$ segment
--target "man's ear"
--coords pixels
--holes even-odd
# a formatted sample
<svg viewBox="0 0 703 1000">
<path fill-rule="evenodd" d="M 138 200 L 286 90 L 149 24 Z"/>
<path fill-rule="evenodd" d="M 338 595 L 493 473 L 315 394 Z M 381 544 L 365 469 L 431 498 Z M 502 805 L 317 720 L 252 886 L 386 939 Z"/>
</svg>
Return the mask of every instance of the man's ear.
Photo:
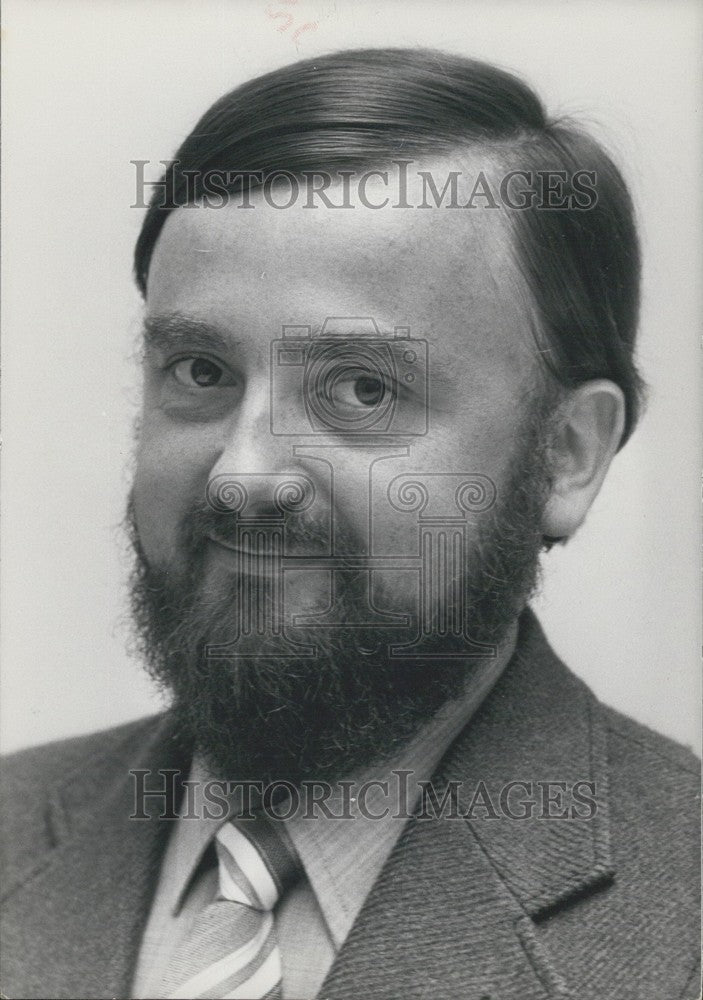
<svg viewBox="0 0 703 1000">
<path fill-rule="evenodd" d="M 552 442 L 552 489 L 543 518 L 543 535 L 553 538 L 563 538 L 571 536 L 581 524 L 599 491 L 622 436 L 625 418 L 625 402 L 622 390 L 611 381 L 602 379 L 586 382 L 570 392 L 560 408 Z"/>
</svg>

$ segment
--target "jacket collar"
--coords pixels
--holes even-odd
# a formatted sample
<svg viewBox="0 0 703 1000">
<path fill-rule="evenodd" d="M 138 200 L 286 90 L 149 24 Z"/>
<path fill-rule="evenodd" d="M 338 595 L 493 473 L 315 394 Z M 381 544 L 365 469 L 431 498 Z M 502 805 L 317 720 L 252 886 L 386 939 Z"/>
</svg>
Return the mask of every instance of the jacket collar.
<svg viewBox="0 0 703 1000">
<path fill-rule="evenodd" d="M 571 897 L 612 878 L 613 870 L 610 852 L 606 736 L 599 703 L 589 689 L 569 671 L 553 653 L 534 614 L 529 610 L 523 616 L 515 655 L 505 675 L 443 765 L 445 780 L 461 780 L 458 796 L 460 810 L 470 811 L 469 791 L 475 804 L 468 826 L 512 894 L 531 917 L 541 919 Z M 501 791 L 515 781 L 527 784 L 508 792 L 507 810 L 514 815 L 532 811 L 528 818 L 512 819 L 501 810 Z M 499 818 L 480 806 L 481 792 L 476 797 L 476 785 L 483 780 Z M 532 798 L 534 807 L 520 808 L 519 800 Z"/>
</svg>

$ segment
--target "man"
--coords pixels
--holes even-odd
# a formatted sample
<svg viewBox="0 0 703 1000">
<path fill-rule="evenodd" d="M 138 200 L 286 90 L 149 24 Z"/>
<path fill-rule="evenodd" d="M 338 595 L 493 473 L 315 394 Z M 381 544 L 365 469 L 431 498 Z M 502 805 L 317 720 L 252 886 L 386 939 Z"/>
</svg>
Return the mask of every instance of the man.
<svg viewBox="0 0 703 1000">
<path fill-rule="evenodd" d="M 551 652 L 527 603 L 536 583 L 540 550 L 568 540 L 583 522 L 615 454 L 635 427 L 641 386 L 633 360 L 640 263 L 630 198 L 617 168 L 594 142 L 570 125 L 548 121 L 537 98 L 520 81 L 492 67 L 431 51 L 373 50 L 341 53 L 285 68 L 241 86 L 205 113 L 154 190 L 136 249 L 136 277 L 145 298 L 144 401 L 128 523 L 135 552 L 133 606 L 142 650 L 153 677 L 173 694 L 170 712 L 108 732 L 22 753 L 7 766 L 3 990 L 9 997 L 272 997 L 671 998 L 697 995 L 696 762 L 687 752 L 600 704 Z"/>
</svg>

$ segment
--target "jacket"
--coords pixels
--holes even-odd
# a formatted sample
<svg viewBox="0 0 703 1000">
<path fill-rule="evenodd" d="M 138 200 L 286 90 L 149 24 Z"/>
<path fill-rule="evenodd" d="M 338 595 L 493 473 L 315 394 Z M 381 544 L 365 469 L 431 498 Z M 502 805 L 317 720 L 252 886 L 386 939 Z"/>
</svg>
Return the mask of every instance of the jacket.
<svg viewBox="0 0 703 1000">
<path fill-rule="evenodd" d="M 690 752 L 601 704 L 552 652 L 533 613 L 523 614 L 516 653 L 485 702 L 443 759 L 432 781 L 438 798 L 451 789 L 455 806 L 439 814 L 410 819 L 323 983 L 320 998 L 462 998 L 466 1000 L 675 1000 L 699 996 L 699 947 L 698 762 Z M 2 993 L 11 998 L 126 998 L 171 822 L 156 815 L 135 821 L 132 769 L 179 769 L 187 776 L 192 749 L 181 741 L 168 713 L 104 732 L 19 752 L 3 766 Z M 593 804 L 567 807 L 560 791 L 579 784 Z M 538 801 L 533 809 L 515 805 L 550 782 L 552 804 Z M 506 815 L 499 805 L 507 785 L 512 789 Z"/>
</svg>

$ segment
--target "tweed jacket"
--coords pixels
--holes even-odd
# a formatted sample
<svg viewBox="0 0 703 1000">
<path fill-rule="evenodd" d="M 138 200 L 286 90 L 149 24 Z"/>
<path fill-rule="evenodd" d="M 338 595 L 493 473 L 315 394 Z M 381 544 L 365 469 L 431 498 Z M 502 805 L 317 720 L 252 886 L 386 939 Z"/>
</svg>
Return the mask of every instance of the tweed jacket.
<svg viewBox="0 0 703 1000">
<path fill-rule="evenodd" d="M 466 1000 L 676 1000 L 699 995 L 698 765 L 691 753 L 604 706 L 552 653 L 534 616 L 529 611 L 522 618 L 517 651 L 495 688 L 444 758 L 433 780 L 435 789 L 454 788 L 456 813 L 410 819 L 337 957 L 318 995 L 322 998 L 462 998 Z M 1 990 L 9 998 L 126 998 L 171 821 L 162 819 L 130 820 L 134 798 L 129 769 L 189 768 L 191 749 L 181 744 L 167 713 L 102 733 L 17 753 L 4 766 L 4 831 Z M 469 807 L 481 781 L 495 804 L 507 782 L 592 782 L 596 807 L 591 818 L 544 818 L 542 807 L 522 820 Z"/>
</svg>

